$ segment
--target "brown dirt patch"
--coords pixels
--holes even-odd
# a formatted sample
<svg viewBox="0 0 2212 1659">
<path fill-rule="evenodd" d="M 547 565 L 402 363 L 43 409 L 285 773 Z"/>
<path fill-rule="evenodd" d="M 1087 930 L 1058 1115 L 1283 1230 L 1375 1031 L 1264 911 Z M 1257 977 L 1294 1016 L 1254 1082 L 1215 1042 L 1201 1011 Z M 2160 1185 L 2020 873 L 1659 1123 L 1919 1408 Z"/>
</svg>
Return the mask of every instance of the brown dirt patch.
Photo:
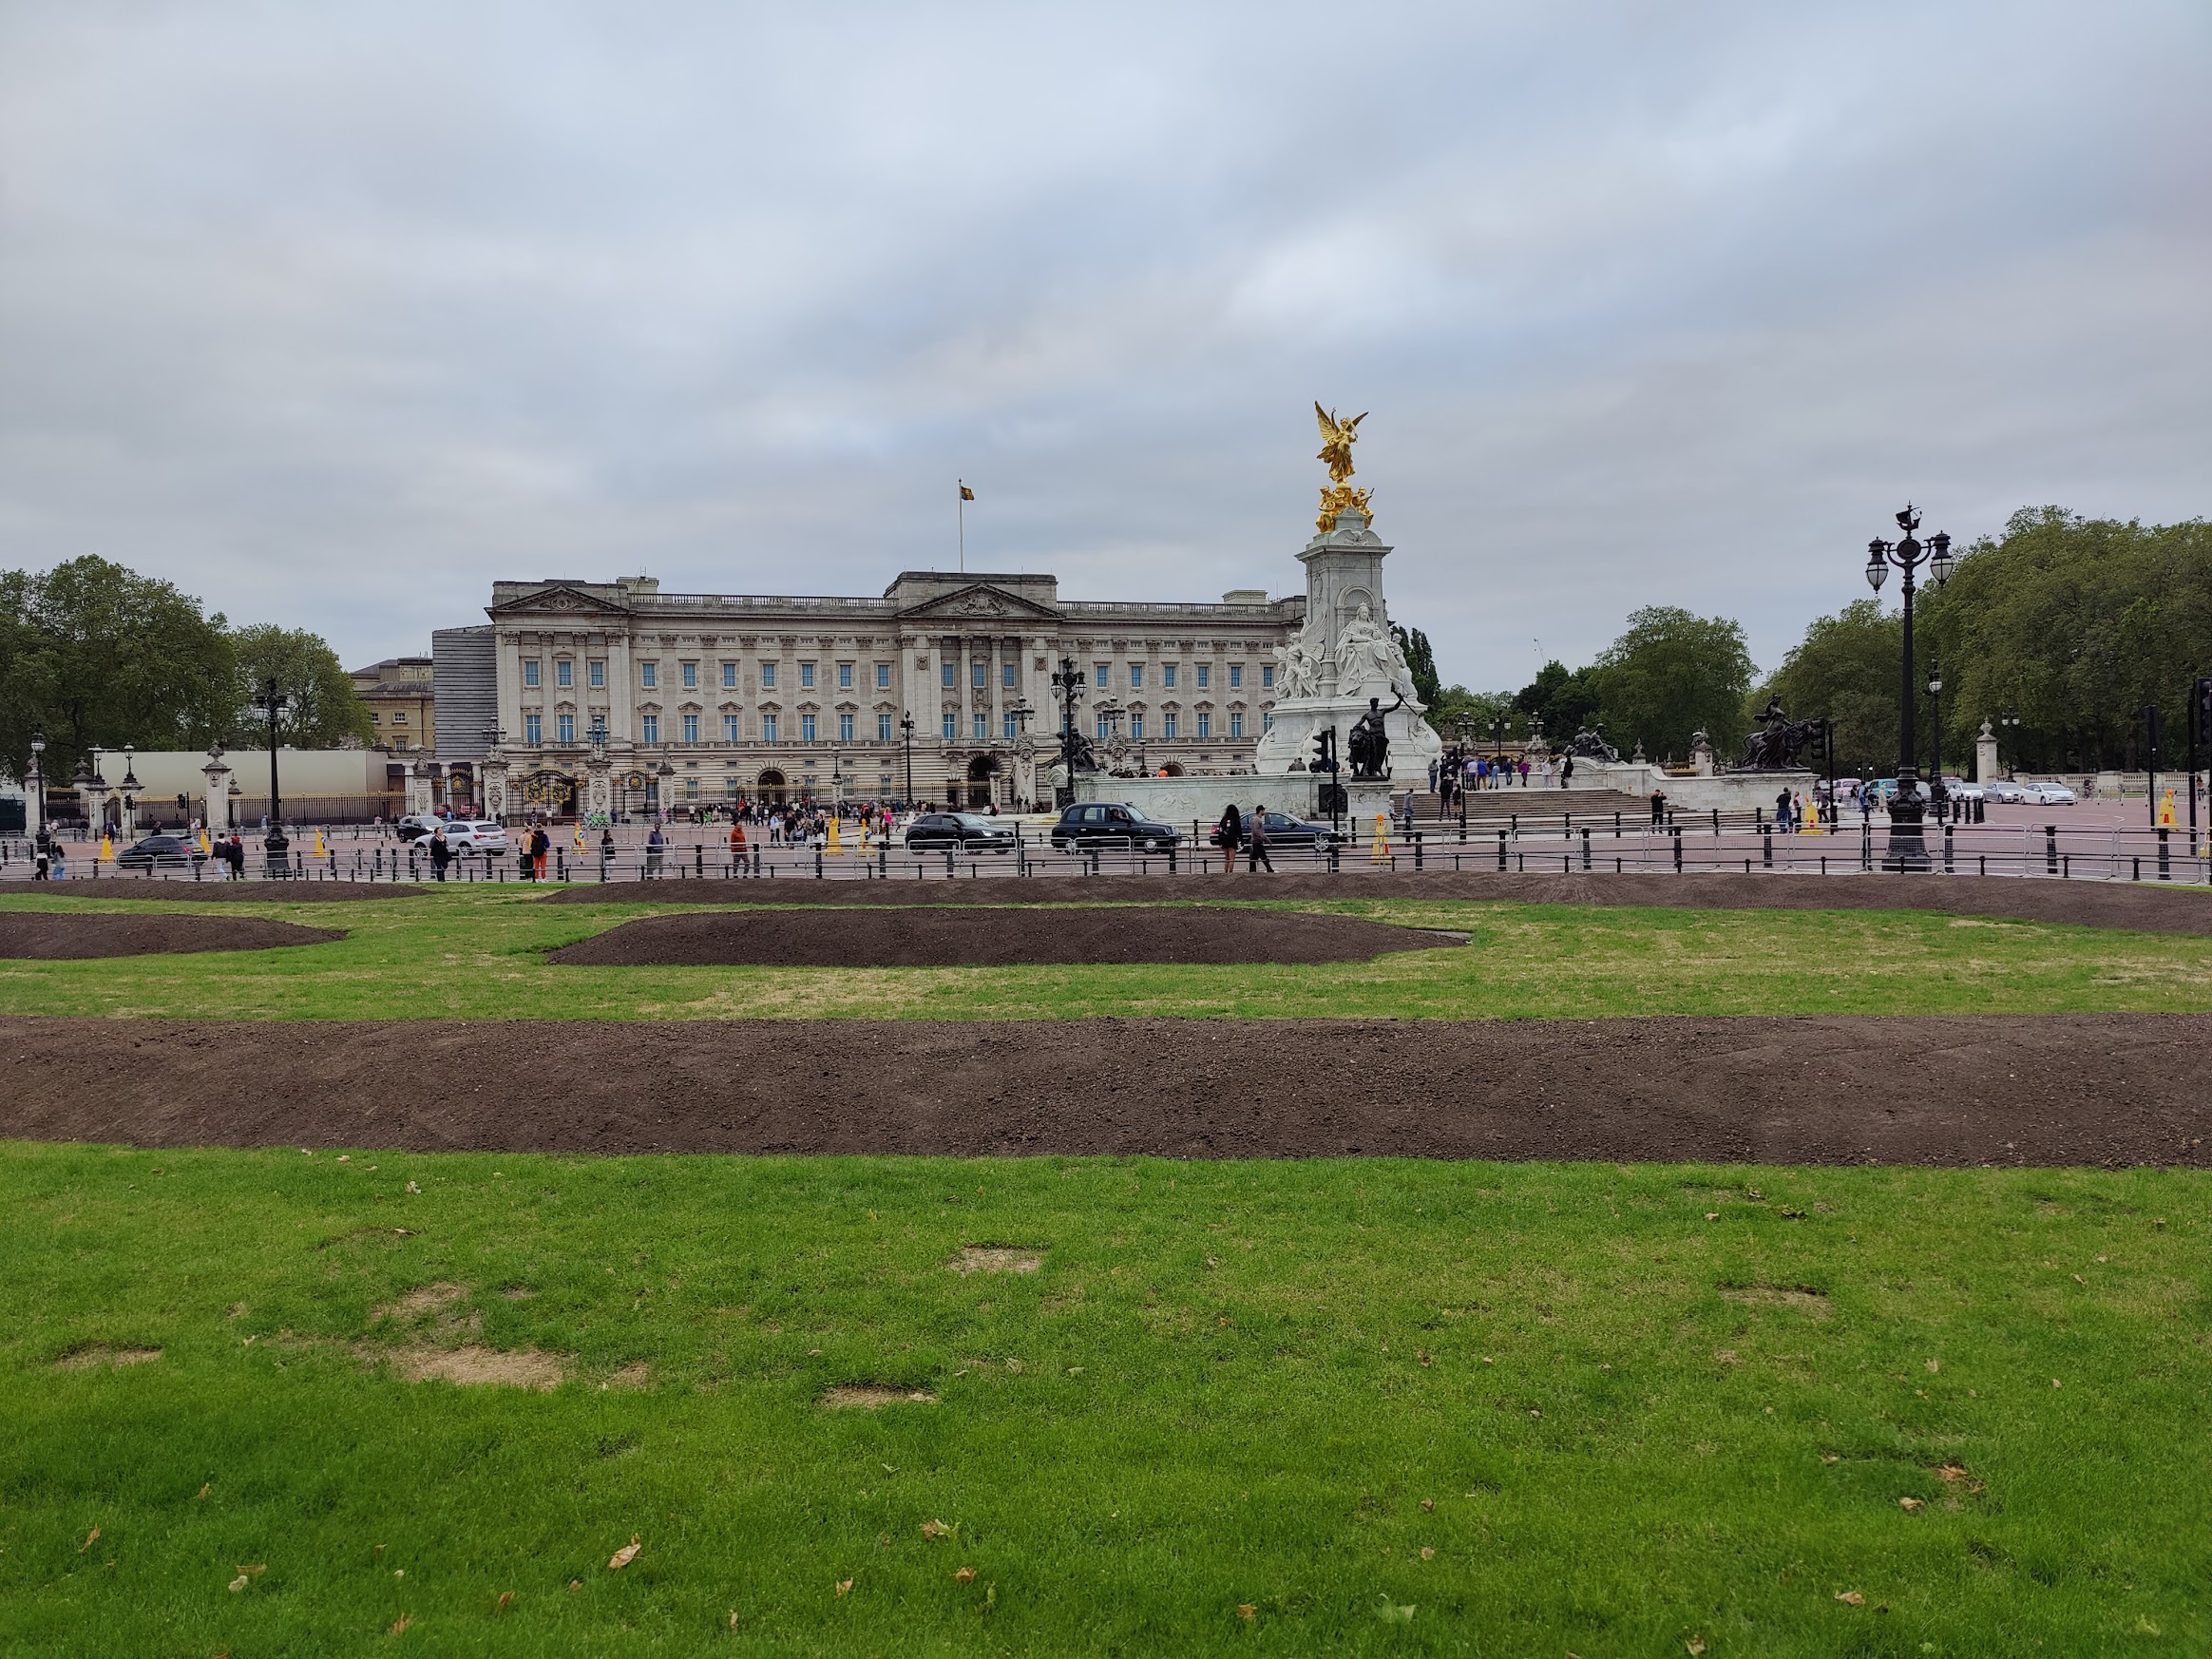
<svg viewBox="0 0 2212 1659">
<path fill-rule="evenodd" d="M 995 1273 L 1034 1273 L 1040 1269 L 1043 1258 L 1040 1251 L 1000 1246 L 968 1246 L 949 1264 L 950 1269 L 965 1275 L 979 1272 Z"/>
<path fill-rule="evenodd" d="M 830 911 L 758 909 L 695 912 L 638 919 L 548 954 L 548 961 L 570 965 L 989 966 L 1060 963 L 1307 963 L 1368 960 L 1388 952 L 1437 948 L 1460 939 L 1349 917 L 1239 907 L 1158 905 L 1123 907 L 1081 907 L 1016 920 L 985 908 L 921 907 Z"/>
<path fill-rule="evenodd" d="M 71 915 L 35 912 L 0 912 L 0 960 L 81 960 L 146 955 L 257 949 L 328 943 L 345 938 L 345 933 L 263 918 L 103 913 Z"/>
<path fill-rule="evenodd" d="M 230 882 L 150 877 L 113 876 L 54 883 L 8 883 L 0 891 L 19 896 L 83 901 L 147 900 L 163 902 L 283 904 L 309 903 L 339 903 L 416 897 L 425 889 L 410 885 L 315 880 Z"/>
<path fill-rule="evenodd" d="M 1203 1157 L 1400 1155 L 1448 1158 L 1975 1165 L 2212 1165 L 2212 1015 L 2099 1014 L 2022 1016 L 1645 1018 L 1574 1021 L 1078 1020 L 1048 1021 L 204 1021 L 0 1016 L 0 1136 L 155 1145 L 300 1146 L 594 1153 L 1034 1154 L 1071 1153 Z M 393 1076 L 467 1079 L 447 1088 L 391 1090 Z"/>
<path fill-rule="evenodd" d="M 925 1390 L 901 1388 L 870 1383 L 834 1385 L 819 1396 L 818 1404 L 829 1409 L 873 1409 L 895 1403 L 936 1403 L 935 1396 Z"/>
<path fill-rule="evenodd" d="M 556 1388 L 565 1377 L 568 1363 L 562 1357 L 535 1349 L 499 1350 L 473 1344 L 448 1349 L 419 1344 L 405 1347 L 363 1350 L 369 1357 L 386 1360 L 398 1373 L 410 1382 L 444 1381 L 462 1385 L 515 1386 L 545 1392 Z"/>
<path fill-rule="evenodd" d="M 601 1384 L 601 1390 L 635 1391 L 648 1389 L 652 1382 L 652 1369 L 649 1362 L 639 1361 L 624 1366 L 608 1375 Z"/>
<path fill-rule="evenodd" d="M 1789 874 L 1525 874 L 1443 869 L 1368 873 L 1348 866 L 1342 874 L 1122 876 L 906 880 L 710 880 L 568 887 L 542 902 L 561 904 L 932 906 L 1346 899 L 1419 899 L 1625 906 L 1811 909 L 1915 909 L 2154 932 L 2212 934 L 2212 891 L 2185 887 L 2054 879 L 1840 872 L 1831 876 Z"/>
<path fill-rule="evenodd" d="M 91 1370 L 105 1367 L 119 1368 L 148 1363 L 162 1358 L 162 1349 L 151 1346 L 118 1347 L 102 1344 L 93 1344 L 74 1348 L 54 1362 L 54 1368 L 67 1370 Z"/>
<path fill-rule="evenodd" d="M 410 1290 L 392 1302 L 373 1310 L 372 1320 L 410 1323 L 429 1313 L 442 1313 L 467 1296 L 467 1287 L 448 1282 L 441 1282 Z"/>
<path fill-rule="evenodd" d="M 1817 1321 L 1831 1318 L 1833 1309 L 1825 1293 L 1805 1288 L 1766 1286 L 1718 1287 L 1721 1295 L 1727 1300 L 1748 1306 L 1783 1308 L 1803 1313 Z"/>
</svg>

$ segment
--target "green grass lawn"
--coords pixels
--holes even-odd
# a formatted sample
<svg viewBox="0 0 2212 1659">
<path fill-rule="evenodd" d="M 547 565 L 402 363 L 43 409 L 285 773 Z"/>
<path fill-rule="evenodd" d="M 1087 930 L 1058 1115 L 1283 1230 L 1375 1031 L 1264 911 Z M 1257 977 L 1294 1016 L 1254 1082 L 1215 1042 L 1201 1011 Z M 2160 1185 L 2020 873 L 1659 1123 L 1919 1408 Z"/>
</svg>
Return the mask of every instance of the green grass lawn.
<svg viewBox="0 0 2212 1659">
<path fill-rule="evenodd" d="M 2198 1653 L 2212 1641 L 2212 1176 L 2187 1173 L 1141 1161 L 638 1158 L 191 1152 L 13 1146 L 0 1152 L 10 1269 L 0 1277 L 0 1649 L 12 1654 L 1357 1653 L 1683 1655 Z M 487 1349 L 563 1376 L 551 1391 L 407 1378 Z M 1039 1271 L 962 1276 L 946 1265 L 973 1244 L 1033 1249 Z M 825 1410 L 825 1391 L 854 1382 L 929 1392 L 935 1402 Z"/>
<path fill-rule="evenodd" d="M 1019 1019 L 1162 1015 L 1234 1017 L 1599 1017 L 1651 1014 L 2202 1011 L 2212 1007 L 2212 939 L 1905 912 L 1680 910 L 1361 900 L 1290 906 L 1472 933 L 1470 945 L 1385 956 L 1368 963 L 1308 966 L 927 968 L 572 968 L 545 963 L 541 953 L 632 918 L 683 906 L 547 906 L 508 889 L 455 888 L 388 903 L 224 906 L 223 913 L 262 914 L 351 930 L 341 943 L 280 950 L 59 963 L 0 962 L 0 1012 L 268 1019 L 518 1018 L 654 1019 L 847 1016 L 942 1019 Z M 0 908 L 74 907 L 79 902 L 8 895 Z M 1020 925 L 1049 926 L 1049 910 L 1022 906 Z M 149 904 L 117 907 L 195 910 L 191 906 Z"/>
</svg>

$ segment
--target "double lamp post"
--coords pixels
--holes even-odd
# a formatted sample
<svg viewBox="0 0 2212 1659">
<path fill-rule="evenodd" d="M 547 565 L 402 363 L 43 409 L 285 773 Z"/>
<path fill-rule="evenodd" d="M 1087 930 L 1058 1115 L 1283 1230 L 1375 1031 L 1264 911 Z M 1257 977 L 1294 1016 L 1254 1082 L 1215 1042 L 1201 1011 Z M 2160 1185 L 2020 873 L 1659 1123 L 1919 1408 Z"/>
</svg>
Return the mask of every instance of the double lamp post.
<svg viewBox="0 0 2212 1659">
<path fill-rule="evenodd" d="M 1916 536 L 1922 518 L 1910 504 L 1895 517 L 1904 535 L 1894 543 L 1878 537 L 1869 543 L 1865 578 L 1878 594 L 1893 564 L 1901 574 L 1903 637 L 1899 757 L 1895 794 L 1890 803 L 1890 830 L 1881 868 L 1897 871 L 1927 871 L 1931 867 L 1923 830 L 1925 805 L 1920 797 L 1916 760 L 1916 679 L 1914 658 L 1914 601 L 1916 573 L 1923 564 L 1938 588 L 1947 582 L 1955 567 L 1949 534 L 1939 531 L 1923 542 Z M 1941 799 L 1940 765 L 1938 759 L 1931 792 Z M 1938 695 L 1941 681 L 1932 671 L 1930 678 L 1931 698 Z"/>
</svg>

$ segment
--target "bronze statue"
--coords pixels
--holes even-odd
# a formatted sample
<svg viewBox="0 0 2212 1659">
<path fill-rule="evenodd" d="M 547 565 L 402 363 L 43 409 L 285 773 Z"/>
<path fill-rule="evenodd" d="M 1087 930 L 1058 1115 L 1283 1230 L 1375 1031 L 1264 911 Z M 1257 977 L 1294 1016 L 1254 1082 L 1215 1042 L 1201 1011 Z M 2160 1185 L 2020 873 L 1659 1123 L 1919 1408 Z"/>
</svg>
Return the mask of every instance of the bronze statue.
<svg viewBox="0 0 2212 1659">
<path fill-rule="evenodd" d="M 1817 720 L 1793 720 L 1783 712 L 1778 696 L 1771 696 L 1768 704 L 1759 716 L 1761 727 L 1749 734 L 1738 771 L 1770 771 L 1793 769 L 1798 765 L 1798 757 L 1807 743 L 1822 731 L 1823 722 Z"/>
<path fill-rule="evenodd" d="M 1351 775 L 1356 780 L 1383 780 L 1389 777 L 1389 741 L 1385 721 L 1386 715 L 1404 706 L 1405 698 L 1400 695 L 1390 711 L 1381 711 L 1379 697 L 1370 696 L 1368 709 L 1353 725 L 1346 740 Z"/>
</svg>

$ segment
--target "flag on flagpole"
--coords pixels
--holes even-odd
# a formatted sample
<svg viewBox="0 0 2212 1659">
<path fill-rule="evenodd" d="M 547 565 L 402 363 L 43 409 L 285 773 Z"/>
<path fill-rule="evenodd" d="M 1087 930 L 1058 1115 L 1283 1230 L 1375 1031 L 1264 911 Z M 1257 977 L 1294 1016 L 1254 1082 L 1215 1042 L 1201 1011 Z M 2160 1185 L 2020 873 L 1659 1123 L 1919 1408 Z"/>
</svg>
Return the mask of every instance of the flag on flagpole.
<svg viewBox="0 0 2212 1659">
<path fill-rule="evenodd" d="M 969 501 L 974 501 L 977 497 L 972 489 L 962 482 L 959 486 L 960 499 L 964 502 Z"/>
</svg>

